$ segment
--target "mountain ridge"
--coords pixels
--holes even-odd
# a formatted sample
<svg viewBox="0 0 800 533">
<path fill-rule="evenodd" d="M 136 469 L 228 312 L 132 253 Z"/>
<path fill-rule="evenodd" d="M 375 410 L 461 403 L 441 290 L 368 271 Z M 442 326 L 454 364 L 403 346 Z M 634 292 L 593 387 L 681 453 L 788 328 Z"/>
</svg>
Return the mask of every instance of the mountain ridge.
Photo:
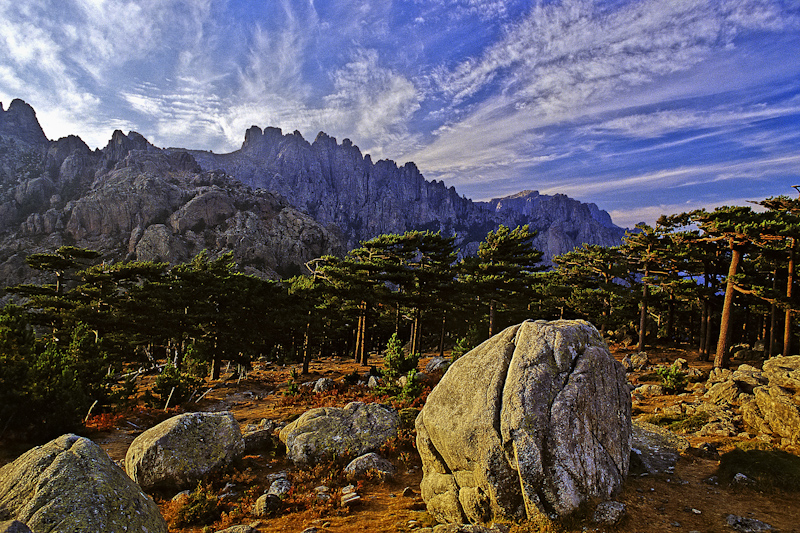
<svg viewBox="0 0 800 533">
<path fill-rule="evenodd" d="M 512 227 L 528 223 L 538 233 L 533 244 L 544 252 L 544 262 L 583 243 L 617 245 L 625 231 L 613 224 L 609 215 L 593 204 L 585 204 L 562 195 L 547 196 L 531 190 L 486 202 L 473 202 L 442 182 L 426 180 L 414 163 L 399 164 L 387 159 L 374 162 L 347 138 L 340 142 L 321 131 L 310 144 L 298 131 L 286 135 L 278 128 L 248 128 L 241 149 L 225 154 L 177 148 L 157 148 L 139 133 L 115 131 L 105 148 L 92 150 L 74 134 L 54 141 L 47 139 L 31 106 L 15 99 L 6 111 L 0 103 L 0 257 L 0 275 L 9 284 L 26 279 L 24 256 L 37 251 L 50 251 L 65 244 L 97 248 L 110 260 L 150 260 L 183 261 L 204 248 L 221 253 L 227 250 L 252 273 L 273 278 L 300 272 L 305 261 L 324 254 L 338 255 L 377 235 L 419 229 L 453 234 L 465 254 L 473 253 L 488 231 L 502 224 Z"/>
</svg>

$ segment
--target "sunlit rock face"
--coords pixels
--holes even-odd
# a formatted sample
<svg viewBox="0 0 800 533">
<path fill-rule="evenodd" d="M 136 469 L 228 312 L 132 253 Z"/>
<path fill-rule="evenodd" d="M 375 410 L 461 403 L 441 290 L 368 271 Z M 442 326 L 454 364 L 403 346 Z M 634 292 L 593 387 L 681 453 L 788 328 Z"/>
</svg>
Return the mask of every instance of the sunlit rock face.
<svg viewBox="0 0 800 533">
<path fill-rule="evenodd" d="M 528 321 L 505 330 L 455 361 L 428 398 L 416 421 L 417 447 L 423 462 L 422 495 L 430 512 L 441 522 L 464 523 L 483 523 L 498 519 L 531 518 L 540 513 L 566 515 L 591 498 L 607 499 L 620 489 L 628 471 L 631 446 L 631 402 L 624 369 L 610 354 L 599 332 L 586 321 Z"/>
</svg>

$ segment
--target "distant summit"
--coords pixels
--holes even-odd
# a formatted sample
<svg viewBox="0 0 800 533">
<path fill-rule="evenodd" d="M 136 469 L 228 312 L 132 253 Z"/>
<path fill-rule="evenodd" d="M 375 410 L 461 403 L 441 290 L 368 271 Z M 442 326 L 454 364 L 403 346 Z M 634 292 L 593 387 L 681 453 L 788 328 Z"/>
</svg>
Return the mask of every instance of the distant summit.
<svg viewBox="0 0 800 533">
<path fill-rule="evenodd" d="M 399 233 L 415 229 L 438 231 L 457 237 L 457 243 L 468 252 L 474 252 L 487 233 L 501 224 L 513 227 L 526 224 L 540 233 L 534 244 L 544 252 L 544 262 L 551 263 L 553 257 L 586 243 L 610 246 L 620 244 L 625 230 L 613 224 L 610 215 L 593 204 L 585 204 L 564 195 L 545 196 L 531 190 L 486 202 L 474 202 L 459 195 L 455 189 L 435 180 L 427 181 L 413 162 L 400 166 L 390 160 L 373 161 L 347 138 L 339 145 L 336 139 L 321 131 L 311 144 L 298 132 L 284 135 L 280 129 L 253 126 L 247 130 L 241 149 L 226 155 L 197 151 L 191 152 L 204 170 L 220 169 L 253 187 L 277 192 L 324 225 L 336 227 L 349 249 L 360 242 L 384 233 Z"/>
<path fill-rule="evenodd" d="M 42 129 L 37 119 L 34 109 L 28 104 L 22 100 L 18 99 L 14 99 L 7 110 L 3 110 L 3 105 L 0 101 L 0 135 L 5 136 L 13 137 L 25 143 L 33 145 L 43 145 L 49 142 Z"/>
</svg>

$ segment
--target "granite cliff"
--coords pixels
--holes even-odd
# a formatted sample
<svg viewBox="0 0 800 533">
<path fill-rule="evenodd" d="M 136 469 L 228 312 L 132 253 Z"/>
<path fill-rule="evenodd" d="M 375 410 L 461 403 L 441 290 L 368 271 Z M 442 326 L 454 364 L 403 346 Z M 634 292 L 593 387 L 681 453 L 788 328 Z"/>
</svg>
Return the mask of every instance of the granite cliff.
<svg viewBox="0 0 800 533">
<path fill-rule="evenodd" d="M 625 230 L 614 225 L 609 215 L 593 204 L 585 204 L 562 195 L 546 196 L 530 191 L 488 202 L 474 202 L 459 195 L 455 189 L 435 180 L 427 181 L 412 162 L 401 166 L 389 160 L 373 161 L 347 138 L 339 145 L 335 138 L 320 132 L 311 144 L 296 131 L 287 135 L 277 128 L 261 129 L 254 126 L 247 130 L 241 149 L 228 154 L 193 151 L 192 155 L 205 170 L 221 169 L 251 186 L 278 192 L 299 209 L 309 214 L 322 224 L 335 226 L 341 231 L 348 248 L 356 247 L 359 242 L 383 233 L 399 233 L 414 229 L 428 229 L 457 235 L 457 243 L 468 253 L 475 250 L 488 231 L 502 224 L 512 227 L 527 224 L 539 233 L 534 244 L 544 252 L 544 261 L 550 264 L 553 257 L 583 244 L 619 245 Z"/>
<path fill-rule="evenodd" d="M 183 262 L 206 248 L 214 255 L 231 250 L 244 271 L 271 278 L 300 272 L 304 262 L 324 254 L 341 254 L 344 250 L 338 237 L 276 193 L 253 189 L 220 171 L 204 171 L 187 151 L 158 149 L 137 133 L 115 132 L 105 149 L 92 151 L 77 137 L 72 136 L 53 141 L 46 139 L 31 107 L 17 99 L 5 111 L 0 106 L 0 279 L 7 285 L 36 278 L 23 261 L 30 252 L 51 251 L 65 244 L 100 250 L 105 261 L 144 260 Z"/>
<path fill-rule="evenodd" d="M 53 142 L 46 137 L 31 106 L 16 99 L 5 110 L 0 103 L 0 279 L 9 285 L 33 278 L 23 259 L 30 253 L 53 250 L 64 244 L 99 249 L 106 261 L 133 260 L 185 261 L 205 248 L 213 254 L 230 251 L 244 270 L 271 278 L 300 272 L 305 261 L 326 254 L 339 254 L 376 235 L 418 229 L 454 234 L 464 253 L 473 253 L 488 231 L 502 224 L 512 227 L 525 223 L 538 232 L 535 245 L 544 252 L 544 262 L 583 243 L 617 245 L 624 233 L 603 210 L 562 195 L 548 196 L 529 191 L 483 203 L 470 201 L 439 181 L 427 181 L 412 162 L 401 166 L 390 160 L 373 161 L 347 139 L 341 142 L 321 132 L 311 144 L 297 132 L 284 135 L 280 129 L 250 127 L 240 149 L 228 154 L 155 147 L 139 133 L 115 131 L 104 149 L 91 150 L 78 136 L 68 136 Z"/>
</svg>

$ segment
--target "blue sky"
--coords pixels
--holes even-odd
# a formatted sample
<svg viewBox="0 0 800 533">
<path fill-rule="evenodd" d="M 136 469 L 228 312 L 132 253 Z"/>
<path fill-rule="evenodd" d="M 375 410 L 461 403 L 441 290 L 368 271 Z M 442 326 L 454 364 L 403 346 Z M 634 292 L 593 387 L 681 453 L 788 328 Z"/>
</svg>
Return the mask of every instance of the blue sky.
<svg viewBox="0 0 800 533">
<path fill-rule="evenodd" d="M 286 132 L 298 130 L 311 142 L 319 131 L 351 140 L 375 160 L 414 161 L 427 178 L 443 180 L 466 196 L 481 201 L 531 188 L 546 194 L 563 193 L 606 209 L 620 226 L 653 221 L 661 214 L 736 203 L 795 192 L 790 186 L 800 183 L 800 0 L 501 1 L 497 0 L 273 0 L 0 0 L 0 103 L 19 97 L 34 106 L 45 133 L 52 139 L 76 133 L 93 148 L 105 146 L 115 129 L 138 131 L 159 147 L 177 146 L 227 152 L 239 148 L 249 125 L 278 126 Z"/>
</svg>

